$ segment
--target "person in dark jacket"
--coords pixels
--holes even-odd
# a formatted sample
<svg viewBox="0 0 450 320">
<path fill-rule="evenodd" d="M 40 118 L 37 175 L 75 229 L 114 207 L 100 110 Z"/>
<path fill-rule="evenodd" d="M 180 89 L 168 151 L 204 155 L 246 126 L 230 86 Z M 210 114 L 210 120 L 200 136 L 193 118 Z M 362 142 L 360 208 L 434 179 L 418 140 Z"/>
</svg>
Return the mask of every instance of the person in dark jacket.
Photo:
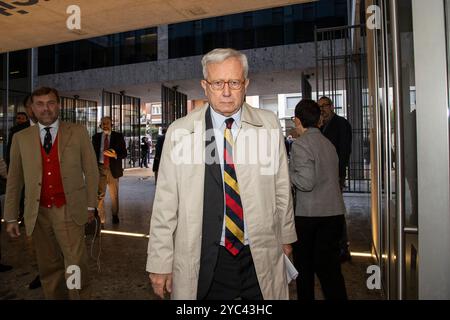
<svg viewBox="0 0 450 320">
<path fill-rule="evenodd" d="M 321 110 L 322 123 L 321 130 L 323 134 L 335 147 L 339 161 L 339 179 L 341 191 L 344 189 L 351 151 L 352 139 L 352 129 L 350 123 L 344 118 L 338 115 L 334 111 L 333 101 L 325 96 L 319 99 L 318 104 Z M 341 251 L 341 261 L 343 262 L 351 260 L 351 255 L 349 250 L 349 246 L 346 223 L 344 220 L 342 238 L 340 243 Z"/>
<path fill-rule="evenodd" d="M 332 143 L 336 149 L 339 160 L 339 176 L 341 189 L 345 188 L 345 182 L 347 174 L 347 169 L 349 165 L 352 141 L 352 129 L 350 124 L 347 119 L 338 115 L 334 112 L 334 108 L 332 100 L 326 96 L 319 99 L 318 103 L 321 109 L 322 123 L 321 131 Z"/>
<path fill-rule="evenodd" d="M 0 158 L 0 196 L 4 195 L 6 191 L 6 181 L 7 175 L 6 164 L 3 158 Z M 12 269 L 12 266 L 4 264 L 1 263 L 1 240 L 0 242 L 0 273 L 8 271 Z M 0 206 L 0 217 L 1 219 L 3 213 L 2 210 L 2 206 Z M 0 241 L 1 239 L 1 231 L 2 223 L 0 223 Z M 0 200 L 0 205 L 2 204 L 3 200 L 3 198 L 1 202 Z"/>
<path fill-rule="evenodd" d="M 102 225 L 102 227 L 105 222 L 104 200 L 106 192 L 106 188 L 108 187 L 112 203 L 112 224 L 119 224 L 119 178 L 123 176 L 122 159 L 127 158 L 127 150 L 123 135 L 120 133 L 112 130 L 112 118 L 107 116 L 101 119 L 101 127 L 103 131 L 95 134 L 92 139 L 92 141 L 97 158 L 98 166 L 100 175 L 98 191 L 98 211 Z"/>
<path fill-rule="evenodd" d="M 152 169 L 154 173 L 155 177 L 155 185 L 157 182 L 158 172 L 159 168 L 160 160 L 162 153 L 163 146 L 164 144 L 165 136 L 167 129 L 163 127 L 162 131 L 162 135 L 158 136 L 155 148 L 155 155 Z"/>
<path fill-rule="evenodd" d="M 12 142 L 13 137 L 16 133 L 33 125 L 37 122 L 37 120 L 33 113 L 31 106 L 32 106 L 31 97 L 32 96 L 28 95 L 24 98 L 23 105 L 26 112 L 18 112 L 16 116 L 16 125 L 10 128 L 10 132 L 8 137 L 7 148 L 5 155 L 5 160 L 7 167 L 9 167 L 10 159 L 10 153 Z"/>
<path fill-rule="evenodd" d="M 146 137 L 142 137 L 141 142 L 141 146 L 140 144 L 141 150 L 141 157 L 140 166 L 142 169 L 145 165 L 145 168 L 148 168 L 148 155 L 149 149 L 148 138 Z"/>
<path fill-rule="evenodd" d="M 25 112 L 18 112 L 16 116 L 16 125 L 10 129 L 10 133 L 8 137 L 7 148 L 5 155 L 5 160 L 7 167 L 9 167 L 10 161 L 10 152 L 14 135 L 19 132 L 31 126 L 33 126 L 38 122 L 32 110 L 32 104 L 31 95 L 27 95 L 23 102 L 23 107 L 25 108 Z M 24 189 L 22 192 L 20 206 L 19 216 L 18 220 L 20 224 L 20 226 L 24 226 Z M 36 289 L 41 287 L 40 276 L 38 275 L 29 283 L 29 289 Z"/>
</svg>

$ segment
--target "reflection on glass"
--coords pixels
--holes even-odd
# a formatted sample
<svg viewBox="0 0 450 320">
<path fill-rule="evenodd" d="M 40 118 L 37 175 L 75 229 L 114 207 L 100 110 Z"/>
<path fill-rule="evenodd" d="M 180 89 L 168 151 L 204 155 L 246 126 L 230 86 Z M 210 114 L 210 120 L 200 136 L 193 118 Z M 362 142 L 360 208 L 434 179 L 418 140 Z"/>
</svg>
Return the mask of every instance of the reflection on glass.
<svg viewBox="0 0 450 320">
<path fill-rule="evenodd" d="M 347 25 L 347 0 L 321 0 L 316 2 L 269 9 L 199 20 L 169 25 L 169 58 L 176 58 L 203 54 L 217 47 L 230 47 L 240 50 L 298 43 L 314 42 L 314 27 L 322 28 Z"/>
<path fill-rule="evenodd" d="M 157 28 L 149 28 L 88 39 L 48 46 L 40 47 L 38 53 L 38 69 L 39 75 L 82 70 L 143 62 L 152 61 L 157 60 Z"/>
</svg>

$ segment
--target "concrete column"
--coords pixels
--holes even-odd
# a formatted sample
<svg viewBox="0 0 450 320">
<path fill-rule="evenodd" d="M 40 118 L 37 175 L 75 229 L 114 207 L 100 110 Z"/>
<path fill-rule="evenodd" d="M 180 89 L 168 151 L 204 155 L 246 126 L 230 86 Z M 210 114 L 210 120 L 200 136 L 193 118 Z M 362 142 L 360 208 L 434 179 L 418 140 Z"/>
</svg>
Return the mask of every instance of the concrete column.
<svg viewBox="0 0 450 320">
<path fill-rule="evenodd" d="M 37 88 L 38 84 L 38 48 L 33 48 L 29 51 L 31 51 L 30 56 L 30 86 L 31 90 L 29 91 L 32 91 Z"/>
<path fill-rule="evenodd" d="M 169 55 L 168 30 L 168 25 L 161 25 L 163 26 L 158 26 L 157 34 L 158 42 L 158 60 L 165 60 L 169 59 Z"/>
<path fill-rule="evenodd" d="M 434 1 L 412 0 L 416 82 L 417 108 L 417 150 L 418 172 L 419 268 L 419 299 L 450 299 L 450 244 L 450 203 L 449 162 L 449 109 L 447 67 L 446 32 L 444 1 Z"/>
</svg>

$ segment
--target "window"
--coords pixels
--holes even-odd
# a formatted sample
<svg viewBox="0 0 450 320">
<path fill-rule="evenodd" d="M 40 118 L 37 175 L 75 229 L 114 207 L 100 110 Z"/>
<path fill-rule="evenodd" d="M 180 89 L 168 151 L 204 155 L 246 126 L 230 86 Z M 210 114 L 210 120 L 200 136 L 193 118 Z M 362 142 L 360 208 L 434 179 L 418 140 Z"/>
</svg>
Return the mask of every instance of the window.
<svg viewBox="0 0 450 320">
<path fill-rule="evenodd" d="M 291 97 L 287 97 L 286 100 L 286 104 L 288 109 L 291 109 L 295 110 L 296 105 L 300 102 L 301 98 L 301 96 L 293 96 Z"/>
<path fill-rule="evenodd" d="M 152 105 L 152 115 L 161 115 L 162 113 L 162 108 L 160 104 L 156 104 L 158 105 Z"/>
<path fill-rule="evenodd" d="M 169 35 L 169 58 L 177 58 L 204 54 L 217 47 L 230 47 L 240 50 L 308 42 L 314 42 L 314 25 L 322 28 L 347 25 L 347 0 L 321 0 L 315 2 L 261 10 L 175 24 L 169 25 L 168 31 Z"/>
<path fill-rule="evenodd" d="M 43 47 L 38 48 L 38 69 L 39 75 L 43 75 L 64 72 L 70 72 L 89 69 L 136 63 L 157 60 L 157 28 L 149 28 L 99 37 Z"/>
</svg>

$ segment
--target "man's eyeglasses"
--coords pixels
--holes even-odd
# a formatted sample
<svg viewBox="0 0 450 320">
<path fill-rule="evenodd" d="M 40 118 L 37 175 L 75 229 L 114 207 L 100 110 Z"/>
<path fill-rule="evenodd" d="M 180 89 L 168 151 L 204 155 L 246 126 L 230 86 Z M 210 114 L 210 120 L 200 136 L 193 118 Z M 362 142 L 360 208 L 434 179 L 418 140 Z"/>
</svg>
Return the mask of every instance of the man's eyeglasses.
<svg viewBox="0 0 450 320">
<path fill-rule="evenodd" d="M 237 80 L 232 80 L 226 81 L 220 80 L 216 80 L 209 82 L 209 81 L 205 79 L 205 80 L 210 86 L 213 90 L 223 90 L 225 86 L 225 84 L 229 84 L 228 85 L 231 90 L 237 90 L 241 89 L 245 81 Z"/>
<path fill-rule="evenodd" d="M 292 119 L 290 120 L 294 122 L 296 117 L 294 116 L 293 115 L 290 119 Z"/>
</svg>

